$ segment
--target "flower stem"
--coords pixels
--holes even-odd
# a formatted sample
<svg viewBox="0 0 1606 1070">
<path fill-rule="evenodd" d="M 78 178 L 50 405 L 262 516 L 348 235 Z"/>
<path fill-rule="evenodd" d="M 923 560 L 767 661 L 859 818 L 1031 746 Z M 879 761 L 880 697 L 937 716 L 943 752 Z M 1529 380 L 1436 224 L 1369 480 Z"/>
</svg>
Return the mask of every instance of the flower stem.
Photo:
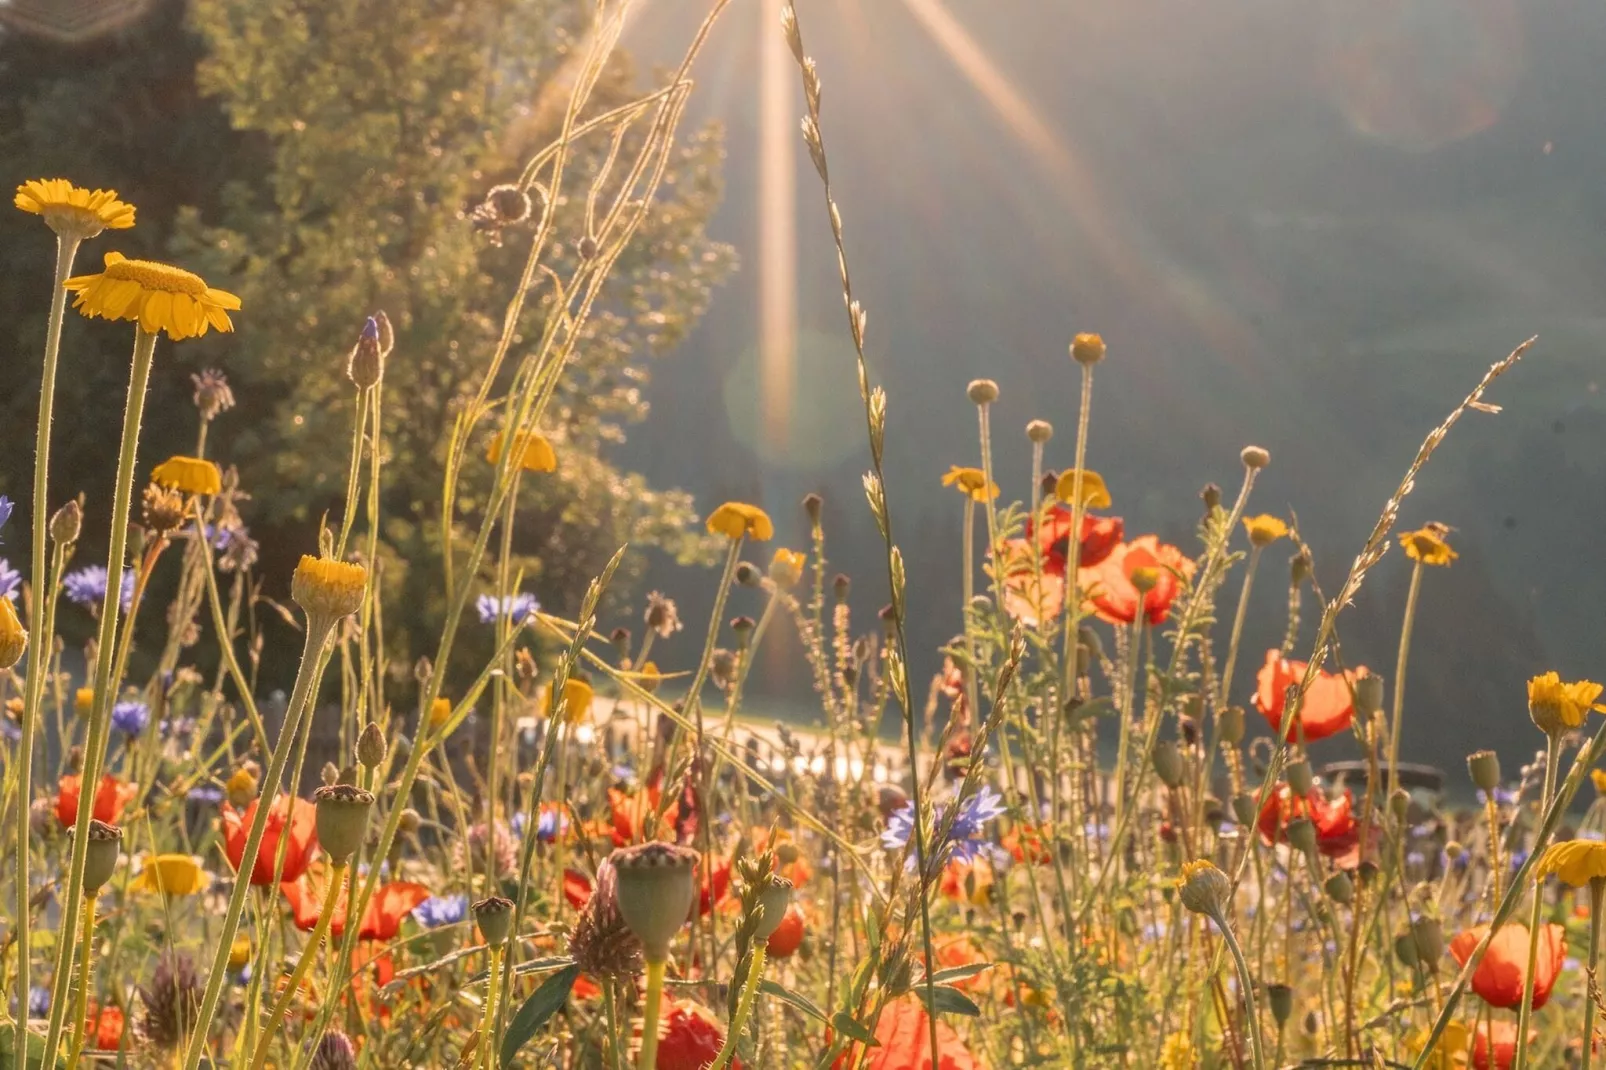
<svg viewBox="0 0 1606 1070">
<path fill-rule="evenodd" d="M 734 1055 L 738 1038 L 745 1028 L 756 998 L 765 963 L 766 947 L 762 942 L 754 945 L 751 965 L 743 984 L 735 1013 L 732 1018 L 722 1047 L 708 1070 L 724 1070 Z"/>
<path fill-rule="evenodd" d="M 77 933 L 89 839 L 88 832 L 101 772 L 112 699 L 110 684 L 115 648 L 116 627 L 121 606 L 121 580 L 126 549 L 135 462 L 147 387 L 157 338 L 137 326 L 116 477 L 107 558 L 107 583 L 101 611 L 93 692 L 94 704 L 84 746 L 78 813 L 74 829 L 69 874 L 63 901 L 66 907 L 57 936 L 56 970 L 51 1013 L 42 1063 L 47 1066 L 55 1063 L 60 1040 L 70 971 L 66 969 Z"/>
<path fill-rule="evenodd" d="M 296 964 L 281 995 L 275 1002 L 261 1031 L 251 1063 L 252 1070 L 262 1070 L 266 1065 L 272 1040 L 278 1033 L 277 1026 L 288 1010 L 330 928 L 335 906 L 346 876 L 347 862 L 334 862 L 331 866 L 329 880 L 321 910 L 312 934 L 301 950 Z"/>
<path fill-rule="evenodd" d="M 647 961 L 646 966 L 646 977 L 641 1048 L 636 1070 L 655 1070 L 658 1044 L 660 1013 L 666 966 L 665 961 Z"/>
<path fill-rule="evenodd" d="M 487 993 L 480 1030 L 479 1051 L 479 1063 L 486 1070 L 494 1070 L 497 1064 L 494 1041 L 496 1013 L 501 975 L 502 945 L 495 945 L 490 950 L 490 960 Z"/>
<path fill-rule="evenodd" d="M 1235 962 L 1244 999 L 1246 1016 L 1248 1020 L 1254 1070 L 1264 1070 L 1264 1048 L 1254 993 L 1253 979 L 1240 946 L 1223 914 L 1216 914 L 1213 918 Z"/>
<path fill-rule="evenodd" d="M 56 372 L 66 297 L 65 280 L 69 277 L 80 239 L 66 234 L 59 236 L 51 305 L 48 321 L 39 402 L 33 496 L 31 578 L 32 598 L 27 649 L 30 653 L 19 747 L 15 867 L 16 891 L 15 935 L 18 951 L 16 1031 L 13 1052 L 25 1052 L 31 972 L 30 932 L 29 816 L 34 727 L 39 714 L 50 655 L 45 649 L 47 635 L 45 606 L 52 604 L 56 578 L 47 574 L 48 474 Z"/>
<path fill-rule="evenodd" d="M 69 1046 L 67 1070 L 74 1070 L 77 1066 L 86 1043 L 87 1019 L 87 997 L 92 978 L 91 962 L 93 949 L 96 903 L 94 897 L 86 897 L 82 945 L 80 952 L 78 988 L 74 1004 L 74 1024 L 72 1037 Z"/>
<path fill-rule="evenodd" d="M 1390 797 L 1398 787 L 1398 759 L 1403 712 L 1406 670 L 1418 601 L 1423 564 L 1418 560 L 1414 565 L 1409 586 L 1395 672 L 1391 732 L 1390 738 L 1388 782 Z"/>
<path fill-rule="evenodd" d="M 334 622 L 309 619 L 306 626 L 305 643 L 297 676 L 280 733 L 261 784 L 258 805 L 240 861 L 222 929 L 216 938 L 217 947 L 184 1060 L 185 1070 L 195 1070 L 206 1047 L 210 1023 L 220 997 L 230 952 L 270 814 L 277 796 L 292 742 L 316 688 L 314 683 L 322 664 L 321 653 Z"/>
<path fill-rule="evenodd" d="M 1236 610 L 1226 658 L 1221 674 L 1218 707 L 1225 707 L 1231 694 L 1231 685 L 1242 632 L 1247 614 L 1254 576 L 1261 552 L 1261 547 L 1252 545 Z"/>
<path fill-rule="evenodd" d="M 1528 1025 L 1535 988 L 1540 928 L 1544 899 L 1541 879 L 1533 882 L 1533 896 L 1529 924 L 1529 944 L 1522 999 L 1519 1009 L 1517 1047 L 1513 1067 L 1520 1070 L 1526 1065 L 1528 1041 Z M 1556 782 L 1556 770 L 1560 749 L 1560 733 L 1550 733 L 1547 738 L 1546 763 L 1543 792 L 1538 813 L 1543 815 L 1550 805 Z M 1532 850 L 1535 855 L 1539 854 L 1543 844 L 1537 841 Z"/>
<path fill-rule="evenodd" d="M 1594 1042 L 1594 1022 L 1596 1011 L 1596 1004 L 1593 990 L 1598 983 L 1597 978 L 1603 907 L 1606 903 L 1606 879 L 1596 877 L 1590 881 L 1590 930 L 1588 950 L 1588 979 L 1584 1001 L 1585 1009 L 1582 1040 L 1581 1070 L 1591 1070 Z"/>
</svg>

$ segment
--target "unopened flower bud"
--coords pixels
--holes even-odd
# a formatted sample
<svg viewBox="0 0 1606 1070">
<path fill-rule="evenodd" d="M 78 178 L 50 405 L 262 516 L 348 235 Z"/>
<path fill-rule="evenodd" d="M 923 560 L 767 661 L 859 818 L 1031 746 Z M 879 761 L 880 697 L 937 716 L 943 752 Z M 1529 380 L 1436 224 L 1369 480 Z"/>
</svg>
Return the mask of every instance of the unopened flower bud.
<svg viewBox="0 0 1606 1070">
<path fill-rule="evenodd" d="M 577 250 L 581 259 L 588 261 L 595 259 L 598 252 L 598 244 L 595 238 L 588 234 L 582 237 L 577 244 Z"/>
<path fill-rule="evenodd" d="M 1467 762 L 1471 778 L 1476 787 L 1489 794 L 1497 788 L 1501 780 L 1498 754 L 1489 750 L 1480 750 L 1468 756 Z"/>
<path fill-rule="evenodd" d="M 50 520 L 50 535 L 57 544 L 73 543 L 78 539 L 82 523 L 82 508 L 77 499 L 68 501 L 53 514 Z"/>
<path fill-rule="evenodd" d="M 1244 737 L 1246 728 L 1244 708 L 1238 706 L 1229 706 L 1219 712 L 1217 723 L 1218 734 L 1222 742 L 1232 746 L 1239 744 Z"/>
<path fill-rule="evenodd" d="M 756 566 L 744 561 L 737 566 L 734 577 L 737 584 L 746 587 L 759 587 L 761 583 L 761 574 Z"/>
<path fill-rule="evenodd" d="M 1309 553 L 1302 549 L 1290 558 L 1289 566 L 1291 586 L 1300 586 L 1312 573 L 1312 562 Z"/>
<path fill-rule="evenodd" d="M 1257 816 L 1255 795 L 1248 792 L 1241 792 L 1233 796 L 1231 803 L 1234 816 L 1237 823 L 1244 826 L 1254 826 Z"/>
<path fill-rule="evenodd" d="M 1047 443 L 1053 437 L 1053 425 L 1046 420 L 1034 419 L 1027 424 L 1026 431 L 1028 439 L 1033 443 L 1041 445 Z"/>
<path fill-rule="evenodd" d="M 1324 883 L 1324 892 L 1333 902 L 1348 906 L 1353 900 L 1354 886 L 1352 880 L 1348 874 L 1341 870 L 1329 876 Z"/>
<path fill-rule="evenodd" d="M 1183 864 L 1181 877 L 1177 881 L 1179 896 L 1184 907 L 1194 913 L 1218 917 L 1231 894 L 1231 883 L 1224 873 L 1208 860 L 1201 859 Z"/>
<path fill-rule="evenodd" d="M 1070 354 L 1075 361 L 1085 367 L 1089 367 L 1102 361 L 1106 355 L 1106 344 L 1100 335 L 1095 333 L 1078 333 L 1074 337 L 1070 347 Z"/>
<path fill-rule="evenodd" d="M 1245 446 L 1241 453 L 1241 459 L 1246 468 L 1253 470 L 1263 469 L 1269 464 L 1270 458 L 1269 451 L 1260 446 Z"/>
<path fill-rule="evenodd" d="M 1286 837 L 1290 845 L 1300 852 L 1310 855 L 1316 850 L 1317 841 L 1315 826 L 1308 817 L 1300 816 L 1289 820 L 1285 828 Z"/>
<path fill-rule="evenodd" d="M 1410 794 L 1403 788 L 1396 788 L 1390 795 L 1388 801 L 1389 810 L 1396 822 L 1404 823 L 1410 804 Z"/>
<path fill-rule="evenodd" d="M 1269 1007 L 1274 1020 L 1280 1029 L 1284 1026 L 1291 1015 L 1293 1007 L 1293 990 L 1290 985 L 1279 983 L 1270 983 L 1266 985 Z"/>
<path fill-rule="evenodd" d="M 369 316 L 365 322 L 358 339 L 348 359 L 347 375 L 360 390 L 372 387 L 381 381 L 384 369 L 384 359 L 380 344 L 379 327 L 376 318 Z"/>
<path fill-rule="evenodd" d="M 988 379 L 978 379 L 971 382 L 967 388 L 967 393 L 970 400 L 977 405 L 987 405 L 997 400 L 999 393 L 999 387 L 995 381 Z"/>
<path fill-rule="evenodd" d="M 851 580 L 846 574 L 838 573 L 833 577 L 832 584 L 833 595 L 838 602 L 845 601 L 848 596 L 851 585 Z"/>
<path fill-rule="evenodd" d="M 1431 969 L 1435 968 L 1445 949 L 1442 923 L 1437 917 L 1423 915 L 1414 919 L 1411 924 L 1411 934 L 1416 947 L 1420 961 Z"/>
<path fill-rule="evenodd" d="M 624 657 L 628 655 L 632 637 L 629 629 L 621 626 L 615 628 L 610 635 L 610 641 L 619 657 Z"/>
<path fill-rule="evenodd" d="M 417 810 L 411 807 L 407 807 L 402 810 L 398 817 L 398 830 L 404 833 L 416 833 L 421 826 L 421 816 Z"/>
<path fill-rule="evenodd" d="M 1181 783 L 1184 772 L 1184 763 L 1176 742 L 1172 740 L 1162 740 L 1157 743 L 1152 756 L 1153 767 L 1160 780 L 1169 788 L 1175 788 Z"/>
<path fill-rule="evenodd" d="M 356 747 L 356 758 L 362 765 L 371 770 L 377 767 L 384 759 L 387 748 L 386 741 L 383 731 L 375 721 L 369 721 L 360 735 Z"/>
<path fill-rule="evenodd" d="M 1386 681 L 1380 676 L 1369 672 L 1355 679 L 1354 688 L 1354 705 L 1356 714 L 1364 720 L 1382 708 Z"/>
<path fill-rule="evenodd" d="M 803 497 L 802 502 L 803 507 L 813 526 L 820 525 L 823 506 L 823 498 L 819 493 L 810 492 Z"/>
<path fill-rule="evenodd" d="M 1408 928 L 1402 928 L 1395 936 L 1393 945 L 1396 956 L 1402 964 L 1413 970 L 1420 962 L 1420 954 L 1412 931 Z"/>
<path fill-rule="evenodd" d="M 1308 760 L 1302 758 L 1297 760 L 1289 762 L 1285 768 L 1284 776 L 1289 786 L 1295 794 L 1301 797 L 1308 795 L 1314 786 L 1313 774 Z"/>
<path fill-rule="evenodd" d="M 1221 501 L 1221 488 L 1211 481 L 1202 488 L 1199 495 L 1204 505 L 1207 514 L 1220 507 Z"/>
</svg>

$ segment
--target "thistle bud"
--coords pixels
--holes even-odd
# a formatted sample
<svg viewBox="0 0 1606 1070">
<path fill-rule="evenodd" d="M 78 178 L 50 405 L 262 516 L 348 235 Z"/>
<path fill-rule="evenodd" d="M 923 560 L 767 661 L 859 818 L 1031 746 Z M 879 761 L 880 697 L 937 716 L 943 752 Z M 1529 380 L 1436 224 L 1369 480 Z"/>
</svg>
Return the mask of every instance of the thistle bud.
<svg viewBox="0 0 1606 1070">
<path fill-rule="evenodd" d="M 1289 820 L 1285 828 L 1285 834 L 1289 844 L 1302 853 L 1310 855 L 1315 852 L 1317 844 L 1316 831 L 1314 825 L 1308 817 L 1300 816 Z"/>
<path fill-rule="evenodd" d="M 316 826 L 318 843 L 336 865 L 344 865 L 362 845 L 369 813 L 374 802 L 374 794 L 347 784 L 338 784 L 317 789 L 313 796 L 316 807 Z"/>
<path fill-rule="evenodd" d="M 1263 469 L 1269 464 L 1270 458 L 1269 451 L 1260 446 L 1245 446 L 1241 453 L 1241 459 L 1246 468 L 1253 470 Z"/>
<path fill-rule="evenodd" d="M 1357 677 L 1354 686 L 1354 705 L 1356 714 L 1364 720 L 1382 708 L 1386 684 L 1382 676 L 1370 673 Z"/>
<path fill-rule="evenodd" d="M 384 759 L 387 748 L 386 740 L 382 729 L 373 721 L 369 721 L 360 735 L 356 747 L 356 759 L 365 767 L 371 770 L 376 768 Z"/>
<path fill-rule="evenodd" d="M 1289 786 L 1295 794 L 1301 797 L 1307 796 L 1314 786 L 1314 778 L 1308 760 L 1302 758 L 1295 761 L 1290 761 L 1285 768 L 1284 776 Z"/>
<path fill-rule="evenodd" d="M 498 946 L 505 942 L 511 931 L 515 904 L 510 899 L 493 895 L 472 904 L 471 909 L 476 923 L 486 943 L 493 947 Z"/>
<path fill-rule="evenodd" d="M 617 879 L 618 906 L 625 923 L 642 943 L 647 961 L 661 962 L 667 959 L 670 942 L 688 918 L 697 891 L 694 872 L 698 857 L 695 851 L 660 842 L 648 843 L 615 850 L 610 857 Z"/>
<path fill-rule="evenodd" d="M 1238 745 L 1244 737 L 1246 728 L 1244 708 L 1237 706 L 1228 706 L 1218 714 L 1217 727 L 1221 741 L 1232 746 Z"/>
<path fill-rule="evenodd" d="M 1152 765 L 1159 779 L 1169 788 L 1175 788 L 1181 783 L 1184 772 L 1184 763 L 1176 742 L 1172 740 L 1162 740 L 1157 743 L 1152 756 Z"/>
<path fill-rule="evenodd" d="M 93 898 L 112 876 L 119 856 L 123 831 L 117 826 L 92 818 L 87 831 L 88 840 L 85 864 L 83 874 L 83 891 L 86 898 Z"/>
<path fill-rule="evenodd" d="M 838 573 L 832 579 L 832 591 L 836 601 L 841 602 L 847 600 L 851 585 L 851 580 L 846 574 Z"/>
<path fill-rule="evenodd" d="M 1501 778 L 1498 754 L 1489 750 L 1481 750 L 1469 755 L 1467 760 L 1469 772 L 1473 783 L 1487 795 L 1492 793 L 1498 786 Z"/>
<path fill-rule="evenodd" d="M 1045 444 L 1053 437 L 1053 429 L 1052 424 L 1045 420 L 1035 419 L 1027 423 L 1026 432 L 1028 438 L 1032 443 L 1040 445 Z"/>
<path fill-rule="evenodd" d="M 1348 874 L 1341 870 L 1329 876 L 1325 881 L 1323 887 L 1326 894 L 1333 902 L 1348 906 L 1353 900 L 1354 888 L 1353 882 Z"/>
<path fill-rule="evenodd" d="M 823 498 L 819 493 L 810 492 L 803 497 L 802 505 L 812 525 L 816 527 L 820 526 L 823 507 Z"/>
<path fill-rule="evenodd" d="M 1204 506 L 1207 516 L 1221 505 L 1221 489 L 1217 484 L 1210 482 L 1203 487 L 1199 494 Z"/>
<path fill-rule="evenodd" d="M 1225 874 L 1208 860 L 1201 859 L 1183 864 L 1181 877 L 1177 881 L 1176 886 L 1183 906 L 1191 912 L 1218 918 L 1231 894 L 1231 884 Z"/>
<path fill-rule="evenodd" d="M 1106 355 L 1106 344 L 1100 335 L 1095 333 L 1078 333 L 1074 337 L 1070 347 L 1070 354 L 1075 361 L 1085 367 L 1090 367 L 1102 361 Z"/>
<path fill-rule="evenodd" d="M 82 508 L 78 500 L 73 499 L 61 506 L 50 518 L 50 533 L 53 541 L 59 544 L 73 543 L 78 539 L 82 523 Z"/>
<path fill-rule="evenodd" d="M 1430 969 L 1435 969 L 1445 949 L 1442 923 L 1437 917 L 1422 915 L 1412 921 L 1410 930 L 1420 961 Z"/>
<path fill-rule="evenodd" d="M 357 342 L 348 359 L 347 375 L 359 389 L 366 389 L 379 383 L 383 376 L 384 362 L 379 339 L 379 326 L 376 319 L 371 316 L 366 319 Z"/>
<path fill-rule="evenodd" d="M 999 387 L 995 381 L 988 379 L 978 379 L 971 382 L 967 388 L 967 395 L 973 403 L 984 406 L 996 401 L 999 395 Z"/>
</svg>

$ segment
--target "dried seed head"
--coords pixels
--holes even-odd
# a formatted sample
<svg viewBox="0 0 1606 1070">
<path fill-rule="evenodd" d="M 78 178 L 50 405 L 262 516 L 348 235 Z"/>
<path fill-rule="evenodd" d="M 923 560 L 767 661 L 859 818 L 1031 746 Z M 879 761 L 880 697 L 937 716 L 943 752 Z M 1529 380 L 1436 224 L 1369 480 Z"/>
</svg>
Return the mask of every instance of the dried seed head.
<svg viewBox="0 0 1606 1070">
<path fill-rule="evenodd" d="M 120 827 L 92 818 L 88 827 L 88 844 L 83 879 L 83 886 L 85 898 L 93 898 L 112 876 L 118 859 L 123 834 Z"/>
<path fill-rule="evenodd" d="M 331 1029 L 325 1032 L 319 1041 L 308 1070 L 355 1070 L 357 1063 L 357 1055 L 354 1045 L 347 1035 L 338 1030 Z"/>
<path fill-rule="evenodd" d="M 978 379 L 971 381 L 967 388 L 967 395 L 972 402 L 978 405 L 987 405 L 997 400 L 999 396 L 999 387 L 995 381 L 988 379 Z"/>
<path fill-rule="evenodd" d="M 511 931 L 514 909 L 514 903 L 510 899 L 493 895 L 472 904 L 471 909 L 479 929 L 487 944 L 495 947 L 505 942 Z"/>
<path fill-rule="evenodd" d="M 235 400 L 225 374 L 220 369 L 210 368 L 191 375 L 194 390 L 193 400 L 203 422 L 209 422 L 221 413 L 234 407 Z"/>
<path fill-rule="evenodd" d="M 657 591 L 652 591 L 648 596 L 644 619 L 647 628 L 655 633 L 658 638 L 668 638 L 682 628 L 675 602 Z"/>
<path fill-rule="evenodd" d="M 631 981 L 642 972 L 642 945 L 624 921 L 618 908 L 616 875 L 611 862 L 605 859 L 598 869 L 591 896 L 581 909 L 569 939 L 569 952 L 582 971 L 594 977 L 618 981 Z"/>
<path fill-rule="evenodd" d="M 1246 468 L 1253 470 L 1263 469 L 1269 464 L 1270 458 L 1269 451 L 1261 447 L 1251 445 L 1244 447 L 1241 453 L 1241 459 Z"/>
<path fill-rule="evenodd" d="M 179 528 L 185 520 L 185 498 L 180 492 L 151 483 L 143 491 L 141 508 L 143 525 L 153 537 L 162 537 Z"/>
</svg>

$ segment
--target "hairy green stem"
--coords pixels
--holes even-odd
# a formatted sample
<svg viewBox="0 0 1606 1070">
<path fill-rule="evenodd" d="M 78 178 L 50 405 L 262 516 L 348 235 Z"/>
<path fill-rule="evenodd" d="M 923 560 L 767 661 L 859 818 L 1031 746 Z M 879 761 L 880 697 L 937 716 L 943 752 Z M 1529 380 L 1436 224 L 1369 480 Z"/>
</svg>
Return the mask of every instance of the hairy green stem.
<svg viewBox="0 0 1606 1070">
<path fill-rule="evenodd" d="M 1407 597 L 1395 672 L 1390 737 L 1388 783 L 1390 797 L 1398 787 L 1398 761 L 1402 722 L 1407 665 L 1418 602 L 1423 566 L 1421 561 L 1415 561 L 1413 567 Z"/>
<path fill-rule="evenodd" d="M 636 1070 L 656 1070 L 662 994 L 665 980 L 666 962 L 649 960 L 646 964 L 646 980 L 643 1013 L 642 1041 Z"/>
<path fill-rule="evenodd" d="M 331 926 L 334 911 L 347 871 L 347 862 L 333 862 L 330 867 L 329 880 L 324 899 L 314 930 L 302 949 L 283 991 L 272 1007 L 261 1031 L 251 1063 L 252 1070 L 264 1070 L 278 1024 L 287 1012 Z"/>
<path fill-rule="evenodd" d="M 1603 906 L 1606 902 L 1606 878 L 1591 878 L 1589 889 L 1590 899 L 1590 928 L 1588 949 L 1587 982 L 1584 1002 L 1585 1010 L 1582 1037 L 1582 1053 L 1581 1070 L 1591 1070 L 1594 1044 L 1594 1021 L 1597 1008 L 1593 989 L 1599 985 L 1597 977 Z"/>
<path fill-rule="evenodd" d="M 1516 1070 L 1522 1070 L 1526 1065 L 1528 1042 L 1528 1026 L 1535 990 L 1540 932 L 1544 901 L 1542 879 L 1536 879 L 1533 884 L 1529 924 L 1529 944 L 1525 971 L 1522 1001 L 1519 1007 L 1517 1046 L 1513 1065 Z M 1543 790 L 1538 812 L 1543 814 L 1550 805 L 1556 782 L 1556 766 L 1559 758 L 1561 733 L 1552 732 L 1547 735 L 1546 763 Z M 1531 851 L 1536 856 L 1542 852 L 1543 844 L 1537 840 Z"/>
<path fill-rule="evenodd" d="M 744 1030 L 753 1007 L 762 977 L 767 949 L 763 943 L 758 943 L 753 946 L 751 966 L 744 980 L 738 1000 L 736 1011 L 732 1018 L 724 1041 L 718 1054 L 707 1070 L 723 1070 L 730 1062 L 735 1052 L 738 1038 Z"/>
</svg>

